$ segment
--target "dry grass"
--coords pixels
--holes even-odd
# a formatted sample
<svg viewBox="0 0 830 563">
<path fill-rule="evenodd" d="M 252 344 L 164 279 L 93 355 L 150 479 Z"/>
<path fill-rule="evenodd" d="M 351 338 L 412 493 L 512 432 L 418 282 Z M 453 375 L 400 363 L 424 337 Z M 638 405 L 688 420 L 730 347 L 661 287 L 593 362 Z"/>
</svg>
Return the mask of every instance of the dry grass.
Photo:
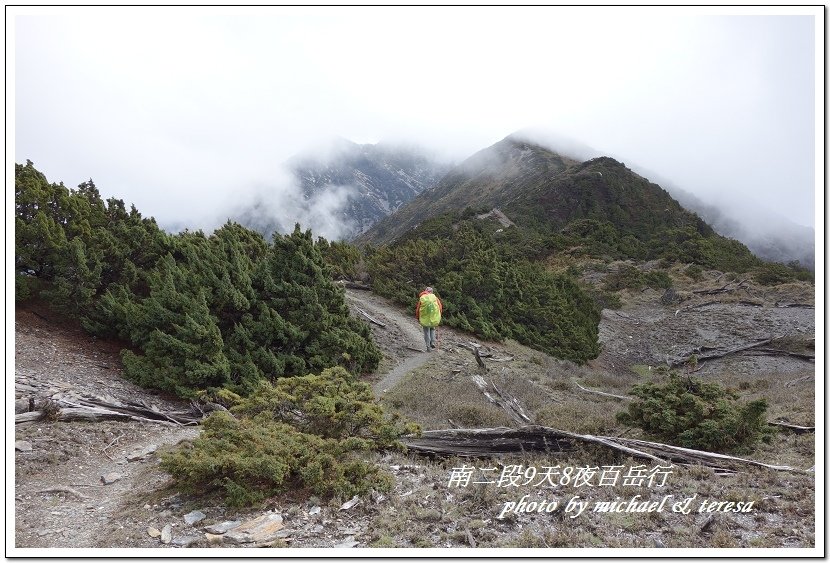
<svg viewBox="0 0 830 563">
<path fill-rule="evenodd" d="M 399 384 L 384 395 L 381 400 L 385 407 L 421 424 L 423 429 L 449 428 L 449 420 L 465 427 L 490 427 L 511 425 L 512 421 L 504 412 L 487 401 L 472 381 L 469 375 L 448 373 L 436 373 L 436 368 L 431 364 L 427 364 L 405 376 Z"/>
</svg>

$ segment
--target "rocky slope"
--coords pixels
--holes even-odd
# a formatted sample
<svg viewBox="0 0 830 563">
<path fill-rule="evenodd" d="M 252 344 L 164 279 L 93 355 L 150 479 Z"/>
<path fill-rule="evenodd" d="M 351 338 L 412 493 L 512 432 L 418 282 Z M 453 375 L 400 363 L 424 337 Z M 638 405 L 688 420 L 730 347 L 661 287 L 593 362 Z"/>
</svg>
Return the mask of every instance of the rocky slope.
<svg viewBox="0 0 830 563">
<path fill-rule="evenodd" d="M 450 166 L 422 149 L 412 146 L 394 145 L 381 143 L 360 145 L 338 137 L 323 149 L 308 151 L 289 160 L 285 166 L 295 185 L 297 201 L 291 203 L 302 210 L 305 215 L 319 222 L 327 219 L 343 226 L 338 231 L 340 238 L 349 239 L 362 233 L 379 220 L 396 211 L 399 207 L 436 183 Z M 267 235 L 274 231 L 285 232 L 291 229 L 297 217 L 286 213 L 286 207 L 274 206 L 267 191 L 256 201 L 237 213 L 237 221 Z M 331 216 L 327 218 L 314 212 L 314 207 L 321 208 Z M 309 224 L 312 229 L 319 225 Z"/>
</svg>

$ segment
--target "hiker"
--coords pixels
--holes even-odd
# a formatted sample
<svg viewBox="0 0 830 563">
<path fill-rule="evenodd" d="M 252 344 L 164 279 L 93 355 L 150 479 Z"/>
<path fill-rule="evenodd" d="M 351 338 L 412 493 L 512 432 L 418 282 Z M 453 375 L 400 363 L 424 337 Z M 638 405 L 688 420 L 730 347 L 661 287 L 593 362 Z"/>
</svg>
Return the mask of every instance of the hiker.
<svg viewBox="0 0 830 563">
<path fill-rule="evenodd" d="M 434 295 L 432 287 L 427 287 L 420 293 L 415 315 L 423 328 L 424 332 L 424 338 L 427 352 L 436 347 L 436 327 L 440 324 L 443 305 L 436 295 Z"/>
</svg>

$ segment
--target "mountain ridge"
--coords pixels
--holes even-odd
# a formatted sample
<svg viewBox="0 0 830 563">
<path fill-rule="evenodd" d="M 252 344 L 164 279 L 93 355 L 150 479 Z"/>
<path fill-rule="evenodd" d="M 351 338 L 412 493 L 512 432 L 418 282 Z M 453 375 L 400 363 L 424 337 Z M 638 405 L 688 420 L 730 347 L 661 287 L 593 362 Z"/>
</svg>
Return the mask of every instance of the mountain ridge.
<svg viewBox="0 0 830 563">
<path fill-rule="evenodd" d="M 603 156 L 580 162 L 539 145 L 511 135 L 474 155 L 454 168 L 434 187 L 425 191 L 391 216 L 383 220 L 355 240 L 359 243 L 388 244 L 429 219 L 448 212 L 461 212 L 469 208 L 483 212 L 498 207 L 513 221 L 547 231 L 564 228 L 571 221 L 583 219 L 631 224 L 625 234 L 637 235 L 663 226 L 675 228 L 690 227 L 708 237 L 715 232 L 695 214 L 686 210 L 665 190 L 610 157 Z M 653 213 L 642 212 L 644 207 L 650 207 Z"/>
</svg>

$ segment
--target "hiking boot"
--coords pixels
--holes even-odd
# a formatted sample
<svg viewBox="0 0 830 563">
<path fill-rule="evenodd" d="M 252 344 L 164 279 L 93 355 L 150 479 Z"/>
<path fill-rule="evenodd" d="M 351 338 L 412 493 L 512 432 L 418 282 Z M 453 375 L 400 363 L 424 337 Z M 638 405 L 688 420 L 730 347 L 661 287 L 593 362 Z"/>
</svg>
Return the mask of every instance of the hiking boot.
<svg viewBox="0 0 830 563">
<path fill-rule="evenodd" d="M 433 343 L 431 343 L 430 346 L 430 348 L 434 348 L 437 346 Z"/>
</svg>

